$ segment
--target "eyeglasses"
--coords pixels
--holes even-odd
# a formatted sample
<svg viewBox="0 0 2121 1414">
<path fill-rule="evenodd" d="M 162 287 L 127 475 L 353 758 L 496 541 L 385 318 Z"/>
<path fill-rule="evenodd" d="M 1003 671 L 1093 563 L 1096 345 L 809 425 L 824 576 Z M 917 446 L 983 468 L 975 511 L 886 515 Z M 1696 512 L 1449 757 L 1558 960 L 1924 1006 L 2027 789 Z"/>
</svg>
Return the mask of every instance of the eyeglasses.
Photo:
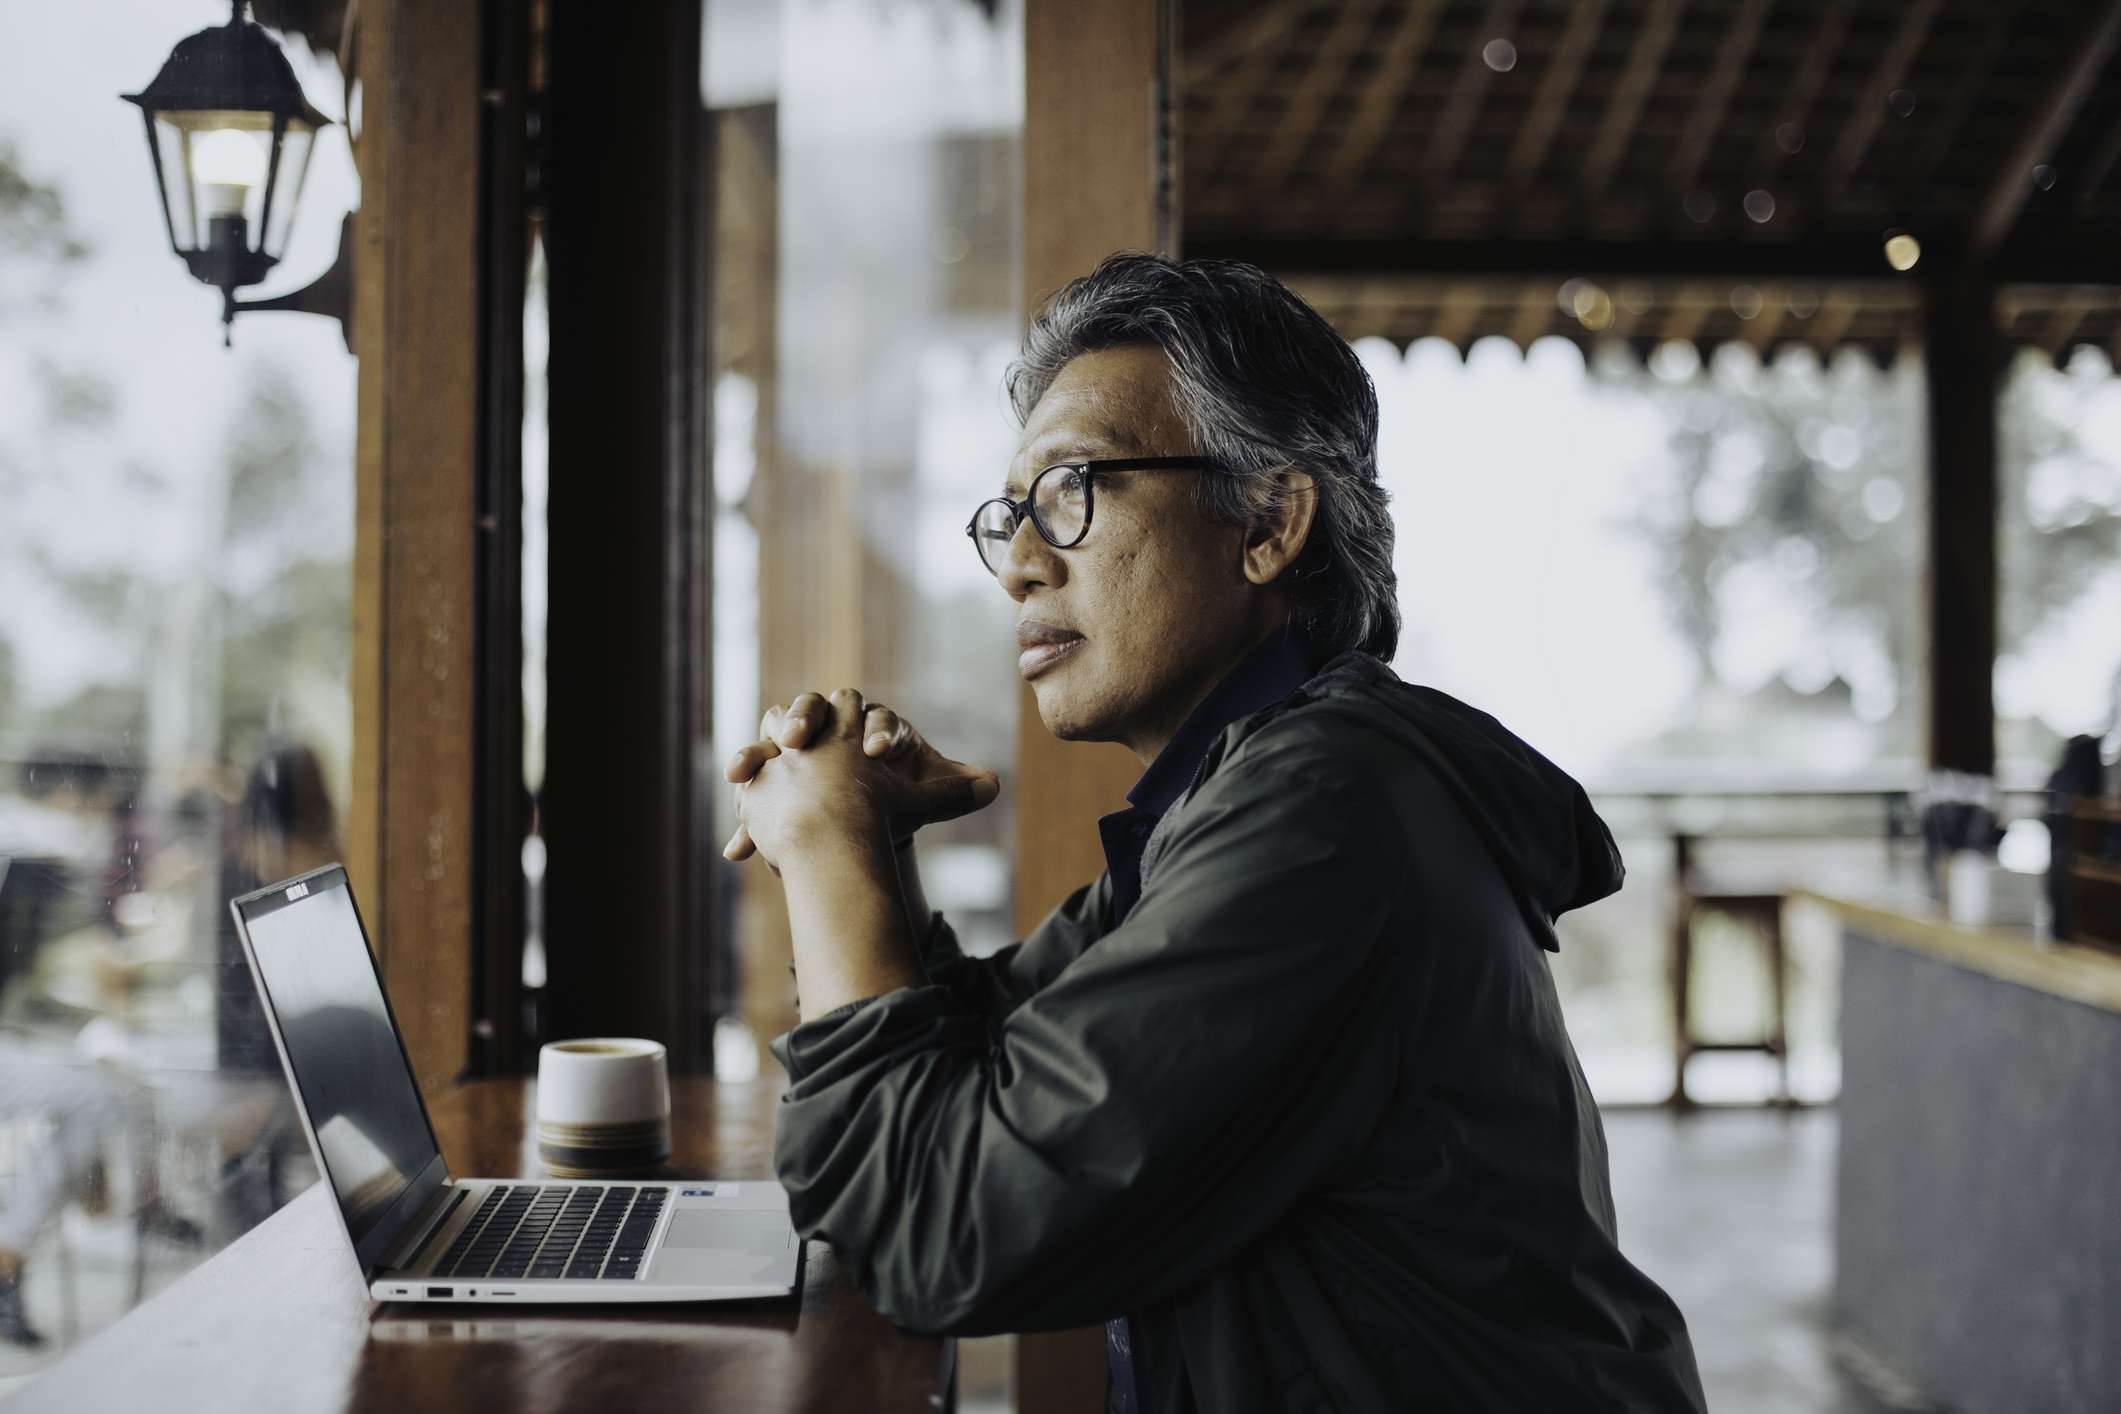
<svg viewBox="0 0 2121 1414">
<path fill-rule="evenodd" d="M 1021 522 L 1028 515 L 1039 535 L 1055 549 L 1070 549 L 1085 539 L 1093 513 L 1095 480 L 1098 474 L 1122 470 L 1213 470 L 1218 464 L 1209 459 L 1194 457 L 1145 457 L 1081 461 L 1052 465 L 1037 473 L 1022 501 L 1000 496 L 982 503 L 965 528 L 987 568 L 996 575 Z"/>
</svg>

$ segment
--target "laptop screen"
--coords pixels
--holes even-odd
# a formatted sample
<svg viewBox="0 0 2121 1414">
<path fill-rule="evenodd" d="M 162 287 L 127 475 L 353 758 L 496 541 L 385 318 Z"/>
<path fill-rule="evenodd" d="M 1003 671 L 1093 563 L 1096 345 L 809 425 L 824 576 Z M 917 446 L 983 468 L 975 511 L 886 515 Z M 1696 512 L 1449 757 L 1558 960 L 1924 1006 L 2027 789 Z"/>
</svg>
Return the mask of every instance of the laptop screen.
<svg viewBox="0 0 2121 1414">
<path fill-rule="evenodd" d="M 267 1004 L 275 1016 L 294 1084 L 356 1248 L 439 1153 L 385 1001 L 342 871 L 308 880 L 306 895 L 246 900 L 242 912 Z"/>
</svg>

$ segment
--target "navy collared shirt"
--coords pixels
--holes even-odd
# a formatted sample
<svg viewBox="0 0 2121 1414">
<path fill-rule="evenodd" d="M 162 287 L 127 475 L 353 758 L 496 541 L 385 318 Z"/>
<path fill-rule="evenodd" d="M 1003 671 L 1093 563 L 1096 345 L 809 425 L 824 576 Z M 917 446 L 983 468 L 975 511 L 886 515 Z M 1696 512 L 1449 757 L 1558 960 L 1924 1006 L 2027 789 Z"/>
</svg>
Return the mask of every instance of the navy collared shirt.
<svg viewBox="0 0 2121 1414">
<path fill-rule="evenodd" d="M 1112 883 L 1112 925 L 1117 926 L 1140 896 L 1140 867 L 1143 848 L 1161 817 L 1191 786 L 1211 746 L 1232 723 L 1283 700 L 1316 673 L 1313 641 L 1293 628 L 1274 632 L 1248 653 L 1193 711 L 1127 795 L 1129 808 L 1101 816 L 1098 825 Z"/>
<path fill-rule="evenodd" d="M 1129 808 L 1102 816 L 1098 823 L 1112 885 L 1112 926 L 1119 925 L 1141 895 L 1141 860 L 1145 844 L 1161 817 L 1191 788 L 1211 746 L 1232 723 L 1282 701 L 1316 672 L 1314 642 L 1295 628 L 1276 631 L 1249 652 L 1197 706 L 1127 795 Z M 1135 1414 L 1137 1407 L 1132 1363 L 1131 1328 L 1123 1315 L 1107 1322 L 1108 1414 Z"/>
</svg>

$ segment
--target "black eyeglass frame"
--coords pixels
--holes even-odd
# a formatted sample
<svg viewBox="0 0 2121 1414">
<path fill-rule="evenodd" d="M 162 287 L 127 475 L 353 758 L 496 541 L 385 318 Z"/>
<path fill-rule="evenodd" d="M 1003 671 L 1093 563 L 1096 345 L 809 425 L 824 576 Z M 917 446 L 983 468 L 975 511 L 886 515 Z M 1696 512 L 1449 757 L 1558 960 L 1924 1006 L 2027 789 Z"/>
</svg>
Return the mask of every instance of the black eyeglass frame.
<svg viewBox="0 0 2121 1414">
<path fill-rule="evenodd" d="M 979 551 L 978 522 L 989 505 L 1000 504 L 1008 508 L 1012 517 L 1010 538 L 1027 518 L 1041 538 L 1054 549 L 1069 549 L 1081 544 L 1093 521 L 1095 477 L 1101 473 L 1125 470 L 1215 470 L 1221 465 L 1212 459 L 1188 456 L 1161 456 L 1081 460 L 1051 464 L 1040 471 L 1031 481 L 1021 501 L 1004 496 L 987 499 L 977 507 L 964 530 Z M 1055 539 L 1034 509 L 1039 484 L 1055 471 L 1074 471 L 1082 474 L 1084 499 L 1082 528 L 1066 543 Z M 994 575 L 999 572 L 980 554 L 981 561 Z"/>
</svg>

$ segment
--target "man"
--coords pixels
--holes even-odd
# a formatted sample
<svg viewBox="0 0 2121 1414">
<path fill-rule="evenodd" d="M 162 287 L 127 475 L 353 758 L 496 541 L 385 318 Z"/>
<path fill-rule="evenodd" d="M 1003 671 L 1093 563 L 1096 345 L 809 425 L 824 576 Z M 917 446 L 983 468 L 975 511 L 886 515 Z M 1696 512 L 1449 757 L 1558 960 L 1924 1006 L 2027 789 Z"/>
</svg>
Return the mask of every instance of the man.
<svg viewBox="0 0 2121 1414">
<path fill-rule="evenodd" d="M 792 1080 L 780 1110 L 775 1159 L 799 1232 L 828 1241 L 881 1312 L 910 1328 L 971 1334 L 1108 1324 L 1112 1408 L 1130 1410 L 1702 1410 L 1703 1399 L 1682 1315 L 1617 1249 L 1600 1118 L 1569 1045 L 1545 957 L 1555 916 L 1616 891 L 1622 860 L 1579 785 L 1489 716 L 1390 672 L 1398 625 L 1389 520 L 1375 471 L 1376 396 L 1350 348 L 1316 314 L 1256 268 L 1121 255 L 1059 292 L 1031 328 L 1010 385 L 1024 433 L 1002 495 L 973 518 L 974 544 L 1018 609 L 1019 662 L 1046 726 L 1064 739 L 1121 741 L 1146 765 L 1126 808 L 1099 821 L 1108 867 L 1017 945 L 971 960 L 925 903 L 909 840 L 919 825 L 986 805 L 999 789 L 994 774 L 945 759 L 888 710 L 846 691 L 795 698 L 729 766 L 743 825 L 725 853 L 766 858 L 787 891 L 803 1020 L 770 1044 Z"/>
</svg>

